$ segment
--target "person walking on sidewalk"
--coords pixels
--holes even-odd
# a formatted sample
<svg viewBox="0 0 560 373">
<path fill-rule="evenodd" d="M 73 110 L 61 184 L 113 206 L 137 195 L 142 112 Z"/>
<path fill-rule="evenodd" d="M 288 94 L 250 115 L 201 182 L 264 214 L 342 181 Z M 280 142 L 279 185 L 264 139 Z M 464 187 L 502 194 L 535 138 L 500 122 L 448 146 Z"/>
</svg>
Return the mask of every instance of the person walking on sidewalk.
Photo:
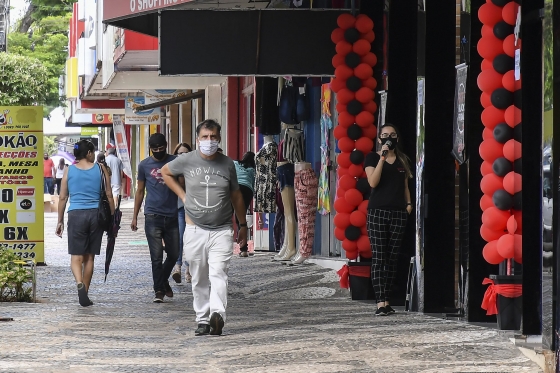
<svg viewBox="0 0 560 373">
<path fill-rule="evenodd" d="M 182 270 L 183 258 L 184 234 L 186 225 L 185 220 L 185 212 L 183 202 L 180 198 L 177 198 L 178 215 L 179 231 L 179 256 L 171 274 L 173 279 L 177 284 L 182 282 L 181 276 Z M 189 153 L 192 149 L 189 144 L 185 143 L 179 143 L 175 148 L 173 154 L 177 156 L 183 154 Z M 190 284 L 191 280 L 191 275 L 189 269 L 189 265 L 187 261 L 185 261 L 185 281 Z M 184 182 L 183 185 L 184 188 Z"/>
<path fill-rule="evenodd" d="M 221 140 L 221 127 L 215 120 L 205 120 L 196 127 L 197 141 L 197 150 L 179 157 L 162 168 L 162 175 L 166 184 L 171 188 L 184 203 L 186 224 L 185 237 L 185 258 L 189 263 L 192 277 L 193 307 L 196 314 L 197 328 L 194 335 L 221 335 L 226 316 L 228 270 L 233 251 L 232 206 L 240 223 L 238 242 L 240 246 L 245 246 L 247 238 L 247 229 L 244 200 L 239 188 L 234 162 L 230 158 L 218 152 L 218 145 Z M 182 188 L 175 177 L 183 174 L 186 188 Z"/>
<path fill-rule="evenodd" d="M 55 166 L 53 161 L 48 155 L 48 153 L 44 153 L 44 194 L 54 195 L 54 181 L 56 174 Z"/>
<path fill-rule="evenodd" d="M 116 155 L 116 149 L 115 145 L 111 144 L 107 144 L 106 149 L 106 155 L 105 159 L 107 166 L 111 168 L 112 172 L 111 179 L 111 184 L 114 200 L 115 205 L 118 205 L 119 196 L 122 195 L 122 182 L 124 178 L 124 168 L 123 163 Z"/>
<path fill-rule="evenodd" d="M 65 159 L 61 157 L 59 160 L 59 164 L 56 168 L 56 179 L 55 179 L 57 194 L 60 195 L 62 178 L 67 167 L 66 162 L 65 164 Z"/>
<path fill-rule="evenodd" d="M 377 302 L 376 316 L 384 316 L 396 312 L 390 305 L 390 292 L 396 273 L 398 252 L 400 248 L 408 216 L 412 210 L 411 198 L 407 180 L 412 177 L 408 158 L 400 149 L 398 130 L 394 125 L 387 123 L 381 127 L 378 141 L 382 146 L 380 152 L 372 152 L 367 155 L 364 165 L 369 185 L 373 188 L 368 202 L 367 230 L 372 250 L 372 256 L 371 279 Z"/>
<path fill-rule="evenodd" d="M 243 197 L 246 213 L 250 206 L 254 193 L 255 173 L 256 166 L 255 161 L 255 153 L 250 151 L 245 153 L 240 161 L 234 161 L 240 190 Z M 247 243 L 244 246 L 240 247 L 239 257 L 248 257 L 248 248 Z M 238 219 L 236 218 L 238 228 L 240 228 Z"/>
<path fill-rule="evenodd" d="M 86 307 L 93 304 L 88 297 L 88 293 L 93 273 L 95 255 L 100 255 L 103 230 L 98 224 L 98 210 L 101 193 L 101 171 L 105 177 L 105 192 L 110 203 L 111 215 L 115 210 L 110 185 L 110 178 L 105 167 L 94 163 L 95 157 L 95 149 L 93 144 L 86 140 L 82 140 L 74 145 L 74 153 L 77 163 L 65 168 L 61 183 L 58 211 L 58 223 L 54 233 L 61 238 L 64 230 L 64 217 L 67 201 L 71 201 L 68 210 L 68 252 L 71 256 L 71 269 L 77 283 L 79 302 L 81 306 Z"/>
<path fill-rule="evenodd" d="M 179 229 L 177 213 L 177 197 L 165 184 L 162 177 L 161 170 L 165 165 L 177 157 L 167 153 L 167 142 L 164 135 L 160 133 L 153 133 L 149 139 L 149 146 L 153 156 L 143 159 L 138 166 L 137 189 L 135 196 L 133 216 L 131 224 L 132 231 L 137 231 L 137 218 L 147 190 L 147 194 L 144 206 L 145 222 L 145 232 L 149 247 L 152 266 L 153 286 L 155 294 L 153 302 L 158 303 L 163 302 L 164 296 L 173 297 L 173 292 L 168 280 L 174 265 L 178 257 L 179 247 Z M 163 262 L 163 254 L 164 250 L 168 255 Z"/>
</svg>

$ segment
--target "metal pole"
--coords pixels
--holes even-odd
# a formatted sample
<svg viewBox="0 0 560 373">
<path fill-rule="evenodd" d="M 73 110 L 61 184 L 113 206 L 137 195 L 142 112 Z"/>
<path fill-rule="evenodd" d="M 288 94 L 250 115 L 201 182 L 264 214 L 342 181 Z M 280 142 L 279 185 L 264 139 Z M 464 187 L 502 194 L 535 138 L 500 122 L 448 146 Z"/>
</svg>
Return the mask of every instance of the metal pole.
<svg viewBox="0 0 560 373">
<path fill-rule="evenodd" d="M 354 17 L 355 15 L 356 17 L 357 13 L 355 5 L 355 0 L 351 0 L 351 12 Z"/>
</svg>

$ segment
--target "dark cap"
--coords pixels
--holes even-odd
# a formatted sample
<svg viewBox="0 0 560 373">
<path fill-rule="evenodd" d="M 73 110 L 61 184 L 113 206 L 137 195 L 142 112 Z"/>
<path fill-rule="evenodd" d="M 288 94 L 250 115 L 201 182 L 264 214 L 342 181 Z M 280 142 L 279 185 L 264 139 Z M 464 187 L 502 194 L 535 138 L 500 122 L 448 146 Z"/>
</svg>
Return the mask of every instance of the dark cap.
<svg viewBox="0 0 560 373">
<path fill-rule="evenodd" d="M 166 139 L 164 135 L 160 133 L 153 133 L 149 138 L 149 147 L 151 148 L 155 148 L 168 145 Z"/>
</svg>

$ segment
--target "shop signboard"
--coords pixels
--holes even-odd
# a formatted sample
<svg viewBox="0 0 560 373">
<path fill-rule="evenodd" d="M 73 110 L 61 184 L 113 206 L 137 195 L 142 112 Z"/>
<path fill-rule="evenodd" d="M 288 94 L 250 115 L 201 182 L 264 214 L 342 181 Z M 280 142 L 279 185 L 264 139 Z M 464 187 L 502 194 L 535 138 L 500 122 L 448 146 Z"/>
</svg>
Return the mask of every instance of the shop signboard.
<svg viewBox="0 0 560 373">
<path fill-rule="evenodd" d="M 85 137 L 90 136 L 97 136 L 99 133 L 98 127 L 81 127 L 80 131 L 80 135 Z"/>
<path fill-rule="evenodd" d="M 125 124 L 132 125 L 159 125 L 162 117 L 161 108 L 155 108 L 147 110 L 135 112 L 136 107 L 142 106 L 148 104 L 145 96 L 128 96 L 125 100 Z"/>
<path fill-rule="evenodd" d="M 467 74 L 468 68 L 466 64 L 461 64 L 456 66 L 456 77 L 454 118 L 453 130 L 454 132 L 453 155 L 459 164 L 466 162 L 465 147 L 465 109 L 466 87 Z"/>
<path fill-rule="evenodd" d="M 103 21 L 114 19 L 125 18 L 142 14 L 148 12 L 152 12 L 156 10 L 170 7 L 195 1 L 193 0 L 111 0 L 111 6 L 103 6 Z"/>
<path fill-rule="evenodd" d="M 113 115 L 113 129 L 116 142 L 117 154 L 123 164 L 123 170 L 128 178 L 132 179 L 132 170 L 127 141 L 126 134 L 124 126 L 124 115 Z"/>
<path fill-rule="evenodd" d="M 145 100 L 146 104 L 154 103 L 163 100 L 167 100 L 187 95 L 187 90 L 169 89 L 158 89 L 156 90 L 144 90 L 145 96 Z"/>
<path fill-rule="evenodd" d="M 33 260 L 38 263 L 44 263 L 44 246 L 43 161 L 43 108 L 38 106 L 25 107 L 11 106 L 0 106 L 0 248 L 13 250 L 22 260 Z"/>
</svg>

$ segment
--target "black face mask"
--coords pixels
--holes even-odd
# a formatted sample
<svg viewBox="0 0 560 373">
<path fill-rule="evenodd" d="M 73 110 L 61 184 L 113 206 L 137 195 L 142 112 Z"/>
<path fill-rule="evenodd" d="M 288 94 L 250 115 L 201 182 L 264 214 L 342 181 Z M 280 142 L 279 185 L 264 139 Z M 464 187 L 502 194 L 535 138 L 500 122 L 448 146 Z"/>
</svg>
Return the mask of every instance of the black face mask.
<svg viewBox="0 0 560 373">
<path fill-rule="evenodd" d="M 164 151 L 156 152 L 152 152 L 154 158 L 158 160 L 163 160 L 167 154 L 165 150 Z"/>
<path fill-rule="evenodd" d="M 396 147 L 397 140 L 398 139 L 389 137 L 387 138 L 383 138 L 381 139 L 382 145 L 385 145 L 387 141 L 391 141 L 391 145 L 390 143 L 389 148 L 391 150 L 394 150 Z"/>
</svg>

